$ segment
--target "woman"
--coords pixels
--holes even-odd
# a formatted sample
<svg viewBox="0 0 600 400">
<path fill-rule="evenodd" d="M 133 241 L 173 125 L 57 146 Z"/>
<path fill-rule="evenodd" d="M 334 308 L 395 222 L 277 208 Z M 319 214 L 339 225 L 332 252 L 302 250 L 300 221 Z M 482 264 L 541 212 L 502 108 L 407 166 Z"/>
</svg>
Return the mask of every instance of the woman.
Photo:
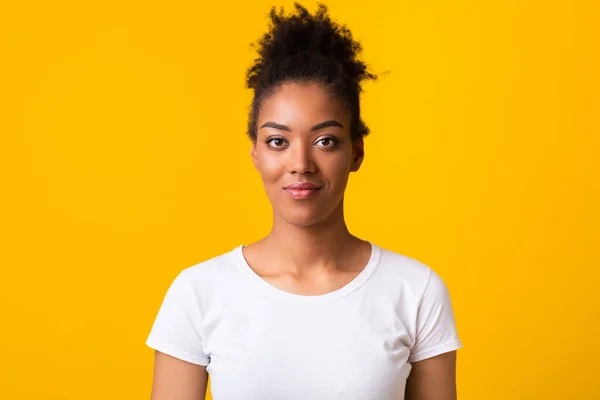
<svg viewBox="0 0 600 400">
<path fill-rule="evenodd" d="M 344 221 L 343 200 L 349 174 L 359 169 L 363 159 L 363 138 L 369 131 L 360 117 L 359 96 L 363 80 L 376 78 L 358 58 L 361 48 L 345 27 L 332 22 L 322 4 L 314 15 L 296 3 L 294 13 L 288 17 L 272 9 L 270 29 L 258 44 L 258 58 L 248 71 L 247 86 L 255 91 L 247 130 L 252 142 L 251 156 L 273 208 L 273 225 L 269 236 L 183 270 L 173 282 L 164 299 L 146 344 L 156 350 L 152 399 L 157 400 L 196 400 L 205 397 L 208 373 L 211 377 L 211 389 L 214 400 L 287 399 L 293 400 L 334 399 L 350 400 L 415 399 L 447 400 L 456 398 L 455 377 L 456 350 L 460 347 L 447 288 L 436 273 L 418 261 L 381 248 L 350 233 Z"/>
</svg>

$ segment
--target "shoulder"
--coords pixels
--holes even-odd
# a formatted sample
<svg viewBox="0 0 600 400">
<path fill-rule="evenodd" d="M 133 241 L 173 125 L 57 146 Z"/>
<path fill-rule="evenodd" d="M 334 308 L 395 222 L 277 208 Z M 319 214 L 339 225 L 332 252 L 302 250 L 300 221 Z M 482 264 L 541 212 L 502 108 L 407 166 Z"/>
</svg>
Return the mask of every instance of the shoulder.
<svg viewBox="0 0 600 400">
<path fill-rule="evenodd" d="M 432 267 L 420 260 L 398 252 L 383 248 L 380 248 L 380 259 L 378 269 L 379 281 L 388 285 L 402 289 L 403 294 L 407 294 L 413 297 L 422 297 L 425 292 L 431 290 L 445 290 L 445 284 L 441 278 Z"/>
<path fill-rule="evenodd" d="M 239 273 L 240 269 L 239 266 L 240 246 L 229 251 L 215 256 L 187 267 L 181 270 L 175 280 L 182 282 L 183 285 L 191 286 L 194 289 L 200 289 L 204 292 L 210 288 L 219 287 L 222 283 L 226 283 Z"/>
</svg>

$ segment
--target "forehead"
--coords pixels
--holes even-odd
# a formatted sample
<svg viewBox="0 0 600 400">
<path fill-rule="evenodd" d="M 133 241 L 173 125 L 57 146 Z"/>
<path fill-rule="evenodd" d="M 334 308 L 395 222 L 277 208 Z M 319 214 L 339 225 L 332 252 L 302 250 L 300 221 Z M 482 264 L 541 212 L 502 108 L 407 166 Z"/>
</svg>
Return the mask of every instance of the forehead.
<svg viewBox="0 0 600 400">
<path fill-rule="evenodd" d="M 348 126 L 348 116 L 342 102 L 319 83 L 284 83 L 262 101 L 258 116 L 259 126 L 266 121 L 271 121 L 287 125 L 291 128 L 303 129 L 328 120 L 337 120 L 346 127 Z"/>
</svg>

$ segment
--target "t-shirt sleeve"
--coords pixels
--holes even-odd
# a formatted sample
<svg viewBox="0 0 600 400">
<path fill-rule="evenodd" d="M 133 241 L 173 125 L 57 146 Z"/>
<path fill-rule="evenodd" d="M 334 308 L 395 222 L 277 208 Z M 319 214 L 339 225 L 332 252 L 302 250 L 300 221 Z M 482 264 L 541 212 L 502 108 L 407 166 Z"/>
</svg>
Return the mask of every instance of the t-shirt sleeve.
<svg viewBox="0 0 600 400">
<path fill-rule="evenodd" d="M 448 288 L 438 274 L 430 269 L 430 275 L 421 300 L 417 313 L 415 342 L 408 360 L 410 362 L 420 361 L 441 354 L 461 348 L 462 344 L 458 337 L 453 310 L 449 293 Z"/>
<path fill-rule="evenodd" d="M 198 299 L 185 269 L 174 280 L 167 291 L 146 341 L 147 346 L 163 353 L 194 364 L 206 366 L 209 362 L 209 357 L 203 350 L 199 327 L 200 319 L 200 311 Z"/>
</svg>

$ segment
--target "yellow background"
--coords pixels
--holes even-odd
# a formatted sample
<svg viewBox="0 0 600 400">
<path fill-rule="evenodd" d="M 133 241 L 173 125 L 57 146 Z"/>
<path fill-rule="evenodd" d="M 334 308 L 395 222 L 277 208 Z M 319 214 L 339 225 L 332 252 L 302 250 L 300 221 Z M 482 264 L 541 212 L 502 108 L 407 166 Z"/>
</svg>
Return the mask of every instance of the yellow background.
<svg viewBox="0 0 600 400">
<path fill-rule="evenodd" d="M 270 2 L 138 1 L 39 1 L 0 2 L 0 168 L 1 174 L 0 399 L 147 399 L 150 393 L 152 352 L 144 343 L 166 289 L 179 270 L 267 234 L 270 224 L 270 208 L 249 158 L 245 126 L 250 93 L 244 89 L 244 71 L 254 56 L 248 45 L 265 30 Z M 450 286 L 463 348 L 459 353 L 458 388 L 461 400 L 554 399 L 599 399 L 598 364 L 600 357 L 600 224 L 599 111 L 599 8 L 596 1 L 391 0 L 387 1 L 329 1 L 331 15 L 347 24 L 365 47 L 364 57 L 377 72 L 391 71 L 364 89 L 364 118 L 371 128 L 362 171 L 352 176 L 347 197 L 347 219 L 353 233 L 432 265 Z"/>
</svg>

